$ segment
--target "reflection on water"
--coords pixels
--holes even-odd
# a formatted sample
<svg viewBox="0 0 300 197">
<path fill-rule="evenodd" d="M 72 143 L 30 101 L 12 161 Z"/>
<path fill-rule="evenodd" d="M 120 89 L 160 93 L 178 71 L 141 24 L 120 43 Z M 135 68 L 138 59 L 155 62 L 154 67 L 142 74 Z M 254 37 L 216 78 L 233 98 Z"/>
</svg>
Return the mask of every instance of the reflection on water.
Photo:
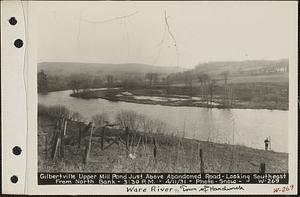
<svg viewBox="0 0 300 197">
<path fill-rule="evenodd" d="M 201 140 L 207 140 L 222 143 L 238 144 L 261 149 L 264 149 L 264 139 L 269 136 L 272 138 L 272 149 L 281 152 L 288 152 L 288 111 L 271 110 L 237 109 L 211 109 L 195 107 L 180 107 L 156 105 L 140 104 L 121 102 L 113 102 L 102 99 L 91 99 L 87 100 L 78 98 L 70 97 L 71 90 L 67 90 L 38 95 L 39 103 L 45 105 L 64 105 L 70 109 L 81 113 L 84 117 L 89 118 L 98 113 L 106 112 L 112 120 L 117 113 L 123 110 L 131 110 L 147 116 L 152 119 L 157 119 L 166 122 L 172 133 L 185 133 L 185 138 L 193 138 Z"/>
</svg>

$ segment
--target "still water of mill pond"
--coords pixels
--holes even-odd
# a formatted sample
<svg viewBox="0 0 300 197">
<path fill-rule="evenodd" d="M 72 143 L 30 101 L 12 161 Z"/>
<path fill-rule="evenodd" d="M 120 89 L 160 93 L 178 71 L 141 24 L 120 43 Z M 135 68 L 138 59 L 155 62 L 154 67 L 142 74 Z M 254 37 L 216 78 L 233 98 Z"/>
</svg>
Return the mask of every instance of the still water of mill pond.
<svg viewBox="0 0 300 197">
<path fill-rule="evenodd" d="M 288 112 L 278 110 L 234 109 L 219 109 L 215 108 L 211 109 L 196 107 L 180 107 L 144 104 L 140 104 L 124 102 L 114 102 L 103 99 L 82 99 L 69 96 L 72 92 L 71 90 L 61 91 L 53 92 L 38 95 L 38 103 L 46 106 L 57 105 L 63 105 L 71 110 L 79 113 L 88 120 L 95 114 L 107 113 L 112 121 L 118 112 L 125 110 L 130 110 L 146 116 L 154 120 L 159 120 L 165 122 L 169 128 L 168 131 L 184 137 L 198 139 L 202 141 L 208 141 L 220 143 L 237 144 L 260 149 L 264 149 L 264 138 L 271 136 L 271 149 L 278 152 L 288 152 Z"/>
</svg>

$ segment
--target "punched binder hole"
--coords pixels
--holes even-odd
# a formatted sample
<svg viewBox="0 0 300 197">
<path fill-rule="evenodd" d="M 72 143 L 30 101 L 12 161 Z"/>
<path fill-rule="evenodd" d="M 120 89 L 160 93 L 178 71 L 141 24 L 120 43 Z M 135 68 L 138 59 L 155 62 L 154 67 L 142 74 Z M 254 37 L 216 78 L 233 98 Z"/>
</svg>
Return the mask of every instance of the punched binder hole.
<svg viewBox="0 0 300 197">
<path fill-rule="evenodd" d="M 15 146 L 13 149 L 13 154 L 16 155 L 20 155 L 22 151 L 22 150 L 19 146 Z"/>
<path fill-rule="evenodd" d="M 23 46 L 23 41 L 21 39 L 17 39 L 17 41 L 16 39 L 14 43 L 15 47 L 20 48 Z"/>
<path fill-rule="evenodd" d="M 12 25 L 16 25 L 17 23 L 17 21 L 15 17 L 11 17 L 9 20 L 9 23 Z"/>
<path fill-rule="evenodd" d="M 14 176 L 11 177 L 11 182 L 13 183 L 17 183 L 18 181 L 18 177 L 14 175 Z"/>
</svg>

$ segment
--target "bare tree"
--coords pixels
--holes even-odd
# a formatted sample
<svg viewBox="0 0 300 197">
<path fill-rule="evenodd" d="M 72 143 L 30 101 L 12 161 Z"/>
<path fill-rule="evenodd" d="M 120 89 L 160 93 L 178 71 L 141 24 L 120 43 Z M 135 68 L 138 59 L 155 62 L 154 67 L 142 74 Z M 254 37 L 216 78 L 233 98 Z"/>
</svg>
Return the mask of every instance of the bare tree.
<svg viewBox="0 0 300 197">
<path fill-rule="evenodd" d="M 223 77 L 225 85 L 227 85 L 227 83 L 229 75 L 229 71 L 225 71 L 220 74 L 223 76 Z"/>
<path fill-rule="evenodd" d="M 209 75 L 200 73 L 200 74 L 197 75 L 197 77 L 200 83 L 201 94 L 202 98 L 207 94 L 206 89 L 207 89 L 206 85 L 207 87 L 207 83 L 211 80 L 210 79 Z"/>
<path fill-rule="evenodd" d="M 216 81 L 217 80 L 214 79 L 210 80 L 210 81 L 208 85 L 208 87 L 210 98 L 210 104 L 212 104 L 213 98 L 213 94 L 216 82 Z"/>
<path fill-rule="evenodd" d="M 167 126 L 165 125 L 167 124 L 159 120 L 154 120 L 153 123 L 154 131 L 159 134 L 161 134 L 165 133 L 166 129 Z"/>
<path fill-rule="evenodd" d="M 184 73 L 184 80 L 186 87 L 192 87 L 193 83 L 193 76 L 192 72 L 188 71 Z"/>
<path fill-rule="evenodd" d="M 158 81 L 158 73 L 147 73 L 145 76 L 146 79 L 150 81 L 149 82 L 150 86 L 151 86 Z"/>
<path fill-rule="evenodd" d="M 109 120 L 108 115 L 106 113 L 102 113 L 100 114 L 94 115 L 92 118 L 93 121 L 96 127 L 103 127 Z"/>
<path fill-rule="evenodd" d="M 93 86 L 93 77 L 89 75 L 82 75 L 79 77 L 80 85 L 80 90 L 81 88 L 83 92 L 84 91 L 87 90 Z"/>
<path fill-rule="evenodd" d="M 70 118 L 72 114 L 72 111 L 71 111 L 66 107 L 62 105 L 54 105 L 56 106 L 52 106 L 48 108 L 48 114 L 51 116 L 58 118 Z"/>
<path fill-rule="evenodd" d="M 107 85 L 108 87 L 112 87 L 114 82 L 114 76 L 110 75 L 107 75 L 106 77 Z"/>
<path fill-rule="evenodd" d="M 77 121 L 82 121 L 83 119 L 82 115 L 78 112 L 74 112 L 72 113 L 70 118 L 72 119 L 70 120 Z"/>
<path fill-rule="evenodd" d="M 70 77 L 70 80 L 69 85 L 72 90 L 73 90 L 73 93 L 78 93 L 80 89 L 81 85 L 81 82 L 79 76 L 73 75 Z"/>
<path fill-rule="evenodd" d="M 139 115 L 139 118 L 138 119 L 141 130 L 146 133 L 152 133 L 153 129 L 152 125 L 152 121 L 147 117 L 143 115 Z"/>
<path fill-rule="evenodd" d="M 140 122 L 138 120 L 139 117 L 137 113 L 133 111 L 121 111 L 116 117 L 116 121 L 124 128 L 128 128 L 133 131 L 135 131 L 139 128 L 139 124 Z"/>
<path fill-rule="evenodd" d="M 194 95 L 193 94 L 193 73 L 191 71 L 187 71 L 183 73 L 183 76 L 185 85 L 189 90 L 190 96 Z"/>
<path fill-rule="evenodd" d="M 45 72 L 43 71 L 45 70 L 40 70 L 42 71 L 38 72 L 37 81 L 38 88 L 38 92 L 47 92 L 48 90 L 48 78 Z"/>
<path fill-rule="evenodd" d="M 145 76 L 146 79 L 149 80 L 149 85 L 152 86 L 153 81 L 153 77 L 152 73 L 147 73 Z"/>
<path fill-rule="evenodd" d="M 229 75 L 229 71 L 225 71 L 220 74 L 223 76 L 224 82 L 224 93 L 223 102 L 224 106 L 228 107 L 226 106 L 231 105 L 231 89 L 232 88 L 228 87 L 227 83 Z"/>
<path fill-rule="evenodd" d="M 171 93 L 170 92 L 171 82 L 171 78 L 172 77 L 168 76 L 164 78 L 164 81 L 167 87 L 167 94 Z"/>
<path fill-rule="evenodd" d="M 198 79 L 201 84 L 201 85 L 205 85 L 210 79 L 209 75 L 208 75 L 204 73 L 205 74 L 199 73 L 197 76 Z"/>
<path fill-rule="evenodd" d="M 153 82 L 155 85 L 158 81 L 158 73 L 152 73 L 153 77 Z"/>
</svg>

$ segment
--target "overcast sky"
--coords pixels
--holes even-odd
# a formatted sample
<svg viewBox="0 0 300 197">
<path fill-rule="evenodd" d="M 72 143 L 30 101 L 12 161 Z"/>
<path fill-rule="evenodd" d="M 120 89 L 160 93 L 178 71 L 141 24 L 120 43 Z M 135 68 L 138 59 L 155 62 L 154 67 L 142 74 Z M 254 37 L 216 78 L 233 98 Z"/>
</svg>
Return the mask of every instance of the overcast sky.
<svg viewBox="0 0 300 197">
<path fill-rule="evenodd" d="M 241 2 L 237 3 L 223 2 L 90 2 L 52 2 L 35 2 L 38 6 L 38 61 L 86 62 L 105 63 L 142 63 L 163 66 L 177 66 L 189 68 L 194 66 L 200 62 L 254 59 L 277 59 L 289 57 L 290 37 L 293 30 L 290 4 L 279 2 Z M 169 33 L 165 18 L 165 12 L 170 31 Z"/>
</svg>

